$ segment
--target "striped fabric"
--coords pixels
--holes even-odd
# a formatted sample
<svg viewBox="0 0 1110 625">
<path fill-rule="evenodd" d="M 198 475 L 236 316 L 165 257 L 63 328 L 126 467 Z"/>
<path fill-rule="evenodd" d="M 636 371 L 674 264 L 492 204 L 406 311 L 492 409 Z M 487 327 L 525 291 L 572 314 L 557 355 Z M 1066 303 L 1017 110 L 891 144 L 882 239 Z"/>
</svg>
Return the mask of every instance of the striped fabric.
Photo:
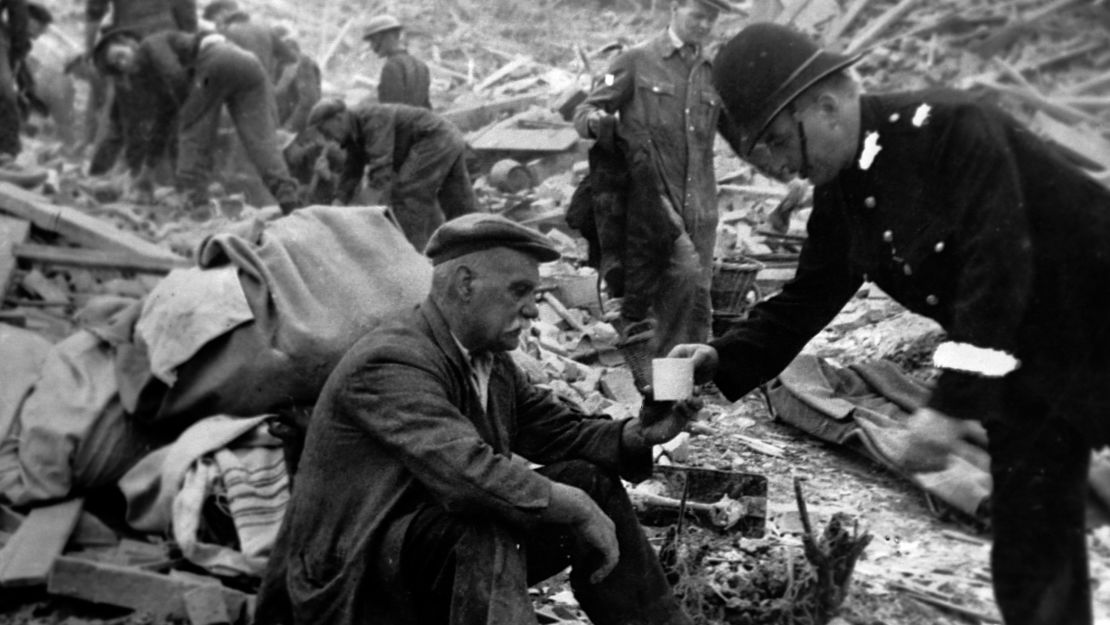
<svg viewBox="0 0 1110 625">
<path fill-rule="evenodd" d="M 244 448 L 222 448 L 213 455 L 225 489 L 226 501 L 238 535 L 242 553 L 249 558 L 264 558 L 268 556 L 275 540 L 283 518 L 289 497 L 289 481 L 281 447 L 248 447 Z"/>
</svg>

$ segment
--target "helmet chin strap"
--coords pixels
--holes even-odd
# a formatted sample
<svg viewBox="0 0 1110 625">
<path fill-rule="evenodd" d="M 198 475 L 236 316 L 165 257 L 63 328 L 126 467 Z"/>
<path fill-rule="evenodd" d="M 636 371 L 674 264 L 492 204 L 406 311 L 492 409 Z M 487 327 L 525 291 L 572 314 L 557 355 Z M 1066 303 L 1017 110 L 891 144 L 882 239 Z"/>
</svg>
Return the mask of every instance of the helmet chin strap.
<svg viewBox="0 0 1110 625">
<path fill-rule="evenodd" d="M 807 141 L 804 125 L 801 120 L 796 118 L 796 111 L 793 103 L 789 103 L 788 108 L 792 117 L 794 117 L 796 123 L 799 140 L 799 145 L 801 157 L 801 167 L 799 173 L 800 176 L 808 179 L 810 164 L 808 156 Z"/>
</svg>

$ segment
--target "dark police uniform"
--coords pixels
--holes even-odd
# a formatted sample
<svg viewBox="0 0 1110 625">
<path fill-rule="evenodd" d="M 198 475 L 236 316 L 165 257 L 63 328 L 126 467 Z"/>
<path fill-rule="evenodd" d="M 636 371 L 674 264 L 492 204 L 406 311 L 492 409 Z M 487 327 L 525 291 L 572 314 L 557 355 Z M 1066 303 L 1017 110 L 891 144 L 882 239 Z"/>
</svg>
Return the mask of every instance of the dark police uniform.
<svg viewBox="0 0 1110 625">
<path fill-rule="evenodd" d="M 1089 623 L 1091 619 L 1084 525 L 1086 479 L 1090 449 L 1110 442 L 1110 193 L 1007 115 L 952 91 L 861 96 L 861 146 L 854 164 L 829 183 L 818 186 L 796 277 L 779 295 L 753 308 L 748 321 L 713 344 L 721 357 L 715 384 L 732 400 L 777 374 L 869 279 L 909 309 L 940 322 L 951 345 L 971 358 L 948 359 L 928 406 L 954 417 L 983 420 L 988 430 L 993 481 L 992 512 L 995 546 L 992 563 L 997 599 L 1007 623 Z M 1020 362 L 1014 371 L 1002 376 L 1010 357 Z"/>
</svg>

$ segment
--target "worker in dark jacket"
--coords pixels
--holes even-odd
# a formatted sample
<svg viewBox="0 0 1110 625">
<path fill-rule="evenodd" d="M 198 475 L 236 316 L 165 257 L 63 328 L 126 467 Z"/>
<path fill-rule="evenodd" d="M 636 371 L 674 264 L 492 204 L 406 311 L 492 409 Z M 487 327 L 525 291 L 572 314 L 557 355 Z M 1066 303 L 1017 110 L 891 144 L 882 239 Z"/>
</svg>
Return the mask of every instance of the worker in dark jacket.
<svg viewBox="0 0 1110 625">
<path fill-rule="evenodd" d="M 17 69 L 30 51 L 32 42 L 28 26 L 29 19 L 26 0 L 0 0 L 0 7 L 5 19 L 0 23 L 0 157 L 15 158 L 20 152 L 22 147 L 20 138 L 21 118 L 18 101 L 18 88 L 16 82 Z"/>
<path fill-rule="evenodd" d="M 298 43 L 288 33 L 282 33 L 282 39 L 297 58 L 297 62 L 283 67 L 279 78 L 275 86 L 275 97 L 277 102 L 279 122 L 282 128 L 295 134 L 303 131 L 307 126 L 307 120 L 312 108 L 322 98 L 322 73 L 320 67 L 311 56 L 302 52 Z"/>
<path fill-rule="evenodd" d="M 146 103 L 131 90 L 127 80 L 111 81 L 98 70 L 91 76 L 89 97 L 86 107 L 86 136 L 88 142 L 96 142 L 88 173 L 95 175 L 106 173 L 113 167 L 122 151 L 131 174 L 136 174 L 141 166 L 142 154 L 137 138 L 144 132 L 136 127 L 137 121 L 146 118 L 142 113 Z M 158 32 L 173 30 L 195 33 L 198 24 L 196 0 L 86 0 L 85 44 L 88 55 L 92 57 L 100 35 L 110 32 L 127 31 L 139 39 Z M 104 20 L 110 11 L 111 21 L 105 25 Z"/>
<path fill-rule="evenodd" d="M 626 242 L 615 249 L 602 249 L 603 256 L 616 257 L 622 272 L 623 299 L 618 327 L 624 337 L 631 338 L 654 325 L 654 352 L 662 355 L 677 343 L 707 340 L 711 320 L 710 291 L 717 222 L 717 201 L 712 148 L 720 123 L 720 101 L 710 82 L 711 64 L 703 49 L 720 13 L 732 9 L 726 0 L 673 0 L 669 27 L 649 40 L 622 53 L 612 63 L 603 80 L 576 110 L 573 121 L 581 137 L 599 139 L 606 122 L 615 122 L 624 160 L 637 174 L 626 182 L 631 193 L 655 195 L 646 203 L 628 201 L 628 210 L 636 209 L 640 214 L 623 218 L 627 231 L 615 240 Z"/>
<path fill-rule="evenodd" d="M 214 24 L 217 31 L 233 43 L 255 55 L 263 66 L 272 83 L 276 84 L 285 68 L 298 62 L 298 55 L 286 43 L 276 28 L 252 19 L 248 13 L 240 9 L 237 2 L 233 0 L 215 0 L 204 7 L 203 17 Z"/>
<path fill-rule="evenodd" d="M 412 56 L 401 43 L 402 24 L 391 15 L 382 15 L 371 19 L 364 31 L 363 39 L 370 42 L 373 52 L 385 61 L 380 76 L 378 88 L 378 102 L 383 103 L 398 103 L 430 109 L 430 74 L 426 64 Z"/>
<path fill-rule="evenodd" d="M 365 176 L 371 189 L 389 188 L 390 205 L 402 230 L 417 249 L 422 249 L 432 232 L 446 220 L 478 210 L 478 205 L 464 161 L 465 143 L 459 130 L 450 122 L 429 110 L 398 104 L 370 104 L 349 111 L 341 99 L 327 98 L 318 103 L 310 115 L 309 124 L 340 145 L 346 152 L 344 169 L 338 184 L 337 201 L 348 205 L 357 193 Z"/>
<path fill-rule="evenodd" d="M 285 214 L 300 206 L 297 184 L 290 175 L 280 150 L 276 133 L 276 109 L 271 83 L 257 58 L 215 33 L 188 34 L 176 32 L 165 32 L 148 37 L 139 44 L 123 36 L 98 47 L 105 63 L 115 71 L 126 73 L 158 93 L 159 106 L 150 114 L 155 115 L 147 140 L 146 163 L 139 178 L 150 177 L 150 165 L 176 123 L 178 140 L 176 184 L 185 208 L 197 208 L 207 204 L 207 186 L 211 175 L 221 109 L 226 105 L 248 157 Z"/>
<path fill-rule="evenodd" d="M 708 346 L 678 346 L 672 353 L 696 357 L 700 380 L 711 380 L 732 400 L 775 376 L 869 279 L 910 310 L 938 321 L 948 333 L 932 357 L 941 374 L 928 403 L 907 421 L 921 471 L 935 470 L 936 451 L 963 447 L 987 437 L 993 486 L 991 509 L 993 535 L 992 574 L 996 599 L 1007 625 L 1085 625 L 1093 621 L 1085 539 L 1085 496 L 1090 450 L 1110 443 L 1110 232 L 1110 192 L 1005 113 L 948 90 L 863 96 L 848 68 L 857 59 L 822 51 L 802 34 L 778 25 L 754 23 L 727 42 L 715 60 L 714 80 L 730 117 L 741 129 L 741 156 L 775 176 L 801 175 L 815 184 L 814 205 L 796 276 L 778 295 L 752 308 L 748 320 Z"/>
<path fill-rule="evenodd" d="M 697 402 L 646 402 L 639 417 L 621 421 L 582 413 L 528 382 L 509 354 L 537 312 L 538 265 L 560 256 L 546 236 L 495 214 L 471 214 L 443 224 L 424 250 L 434 266 L 431 293 L 422 305 L 385 322 L 353 346 L 329 376 L 311 418 L 291 500 L 259 594 L 255 625 L 398 625 L 402 624 L 503 625 L 536 622 L 528 587 L 570 566 L 571 587 L 591 622 L 597 625 L 683 625 L 692 622 L 681 610 L 633 510 L 620 478 L 637 481 L 651 475 L 651 447 L 677 435 L 697 410 Z"/>
</svg>

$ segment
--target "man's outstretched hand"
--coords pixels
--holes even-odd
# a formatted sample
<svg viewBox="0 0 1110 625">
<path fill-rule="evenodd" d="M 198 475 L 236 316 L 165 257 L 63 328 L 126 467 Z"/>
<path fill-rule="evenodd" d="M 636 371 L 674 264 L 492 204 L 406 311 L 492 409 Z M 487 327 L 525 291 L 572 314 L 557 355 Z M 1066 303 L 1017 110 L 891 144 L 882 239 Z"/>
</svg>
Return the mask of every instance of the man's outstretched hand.
<svg viewBox="0 0 1110 625">
<path fill-rule="evenodd" d="M 704 344 L 679 344 L 672 348 L 667 357 L 672 358 L 691 358 L 694 362 L 694 382 L 699 385 L 708 383 L 713 381 L 719 362 L 718 353 L 714 347 Z"/>
</svg>

